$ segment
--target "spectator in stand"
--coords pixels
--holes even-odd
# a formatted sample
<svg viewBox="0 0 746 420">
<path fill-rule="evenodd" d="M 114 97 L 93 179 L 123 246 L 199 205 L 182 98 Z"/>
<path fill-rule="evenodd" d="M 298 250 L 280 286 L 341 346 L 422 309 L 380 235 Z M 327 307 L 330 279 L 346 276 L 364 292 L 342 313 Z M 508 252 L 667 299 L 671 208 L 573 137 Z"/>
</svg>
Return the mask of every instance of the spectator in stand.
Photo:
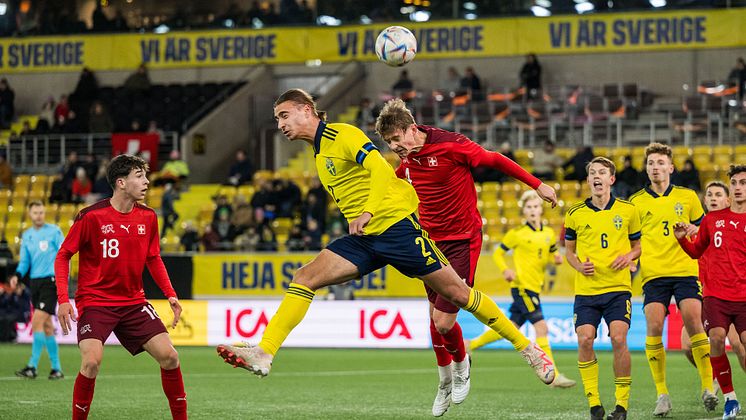
<svg viewBox="0 0 746 420">
<path fill-rule="evenodd" d="M 239 149 L 236 153 L 236 160 L 230 168 L 227 180 L 227 184 L 236 186 L 246 184 L 251 182 L 253 178 L 254 170 L 253 164 L 251 162 L 248 158 L 245 150 Z"/>
<path fill-rule="evenodd" d="M 212 229 L 217 235 L 220 249 L 228 251 L 233 249 L 233 242 L 237 235 L 236 229 L 230 222 L 230 212 L 224 209 L 219 212 L 217 220 L 212 225 Z"/>
<path fill-rule="evenodd" d="M 81 72 L 80 76 L 73 94 L 82 104 L 85 110 L 89 106 L 91 102 L 98 98 L 98 91 L 99 87 L 97 78 L 93 71 L 87 67 L 84 67 Z"/>
<path fill-rule="evenodd" d="M 77 168 L 82 166 L 78 159 L 78 155 L 76 151 L 71 151 L 68 155 L 67 159 L 60 171 L 62 175 L 62 180 L 67 188 L 71 190 L 73 180 L 75 179 L 76 175 Z"/>
<path fill-rule="evenodd" d="M 54 99 L 51 95 L 43 104 L 40 111 L 39 115 L 39 119 L 37 123 L 36 130 L 39 133 L 46 133 L 50 131 L 55 122 L 55 110 L 56 104 Z"/>
<path fill-rule="evenodd" d="M 35 130 L 31 127 L 30 123 L 28 120 L 24 120 L 22 124 L 22 128 L 19 134 L 21 136 L 25 136 L 35 134 Z"/>
<path fill-rule="evenodd" d="M 247 201 L 246 196 L 239 194 L 234 197 L 233 210 L 231 217 L 231 222 L 236 228 L 238 233 L 244 233 L 249 226 L 253 223 L 253 216 L 254 212 L 252 206 Z"/>
<path fill-rule="evenodd" d="M 632 165 L 632 161 L 631 156 L 628 155 L 624 157 L 623 164 L 623 168 L 621 171 L 617 171 L 616 180 L 612 188 L 612 190 L 614 197 L 625 199 L 634 192 L 640 189 L 640 174 Z"/>
<path fill-rule="evenodd" d="M 156 186 L 163 185 L 168 183 L 177 185 L 177 190 L 182 183 L 186 181 L 190 173 L 187 163 L 181 159 L 180 152 L 174 149 L 170 152 L 168 161 L 164 163 L 158 177 L 154 183 Z"/>
<path fill-rule="evenodd" d="M 548 139 L 544 144 L 543 148 L 536 151 L 532 161 L 533 171 L 533 175 L 544 180 L 556 180 L 556 170 L 562 166 L 563 162 L 562 158 L 555 153 L 555 144 Z"/>
<path fill-rule="evenodd" d="M 79 166 L 76 170 L 76 176 L 72 184 L 72 202 L 77 203 L 82 203 L 87 202 L 88 197 L 92 191 L 92 184 L 88 177 L 84 168 Z"/>
<path fill-rule="evenodd" d="M 286 241 L 286 247 L 287 251 L 294 252 L 301 251 L 305 250 L 305 244 L 303 232 L 302 228 L 299 224 L 295 224 L 291 229 L 288 235 L 288 239 Z"/>
<path fill-rule="evenodd" d="M 99 166 L 92 189 L 92 194 L 95 194 L 95 200 L 100 200 L 112 197 L 113 193 L 112 187 L 108 181 L 107 177 L 108 161 L 106 161 L 101 163 Z"/>
<path fill-rule="evenodd" d="M 324 230 L 326 215 L 326 204 L 319 202 L 317 195 L 308 193 L 301 212 L 303 223 L 307 224 L 309 220 L 314 219 L 320 226 L 321 230 Z"/>
<path fill-rule="evenodd" d="M 456 68 L 451 66 L 447 71 L 447 76 L 443 84 L 443 88 L 447 94 L 456 94 L 462 90 L 461 81 L 461 77 Z"/>
<path fill-rule="evenodd" d="M 0 152 L 0 189 L 10 189 L 12 186 L 12 169 L 6 158 L 5 152 Z"/>
<path fill-rule="evenodd" d="M 300 188 L 293 182 L 287 179 L 279 179 L 274 182 L 275 195 L 277 199 L 277 217 L 293 217 L 301 205 L 302 194 Z"/>
<path fill-rule="evenodd" d="M 480 101 L 484 99 L 484 93 L 482 89 L 481 81 L 479 77 L 475 72 L 473 68 L 469 66 L 465 69 L 465 73 L 463 78 L 461 79 L 460 84 L 461 90 L 466 92 L 470 94 L 473 101 Z"/>
<path fill-rule="evenodd" d="M 413 82 L 409 78 L 407 70 L 401 70 L 399 78 L 392 87 L 392 92 L 396 95 L 413 90 L 414 86 Z"/>
<path fill-rule="evenodd" d="M 331 226 L 328 233 L 329 237 L 329 243 L 345 235 L 346 231 L 341 221 L 335 221 L 330 224 Z"/>
<path fill-rule="evenodd" d="M 163 130 L 161 130 L 158 126 L 158 122 L 155 120 L 150 120 L 148 124 L 147 130 L 146 133 L 151 134 L 157 134 L 159 137 L 159 143 L 163 143 L 166 140 L 164 134 Z"/>
<path fill-rule="evenodd" d="M 728 78 L 729 82 L 732 83 L 738 87 L 738 95 L 739 101 L 743 101 L 744 97 L 744 92 L 746 89 L 746 61 L 740 56 L 737 60 L 736 65 L 731 71 Z"/>
<path fill-rule="evenodd" d="M 692 159 L 686 159 L 682 169 L 679 173 L 676 185 L 682 186 L 693 190 L 697 192 L 701 192 L 701 185 L 700 176 L 698 171 Z"/>
<path fill-rule="evenodd" d="M 251 203 L 254 210 L 255 220 L 274 219 L 277 206 L 277 198 L 273 189 L 272 183 L 268 180 L 262 180 L 259 191 L 256 191 L 252 198 Z"/>
<path fill-rule="evenodd" d="M 328 194 L 327 192 L 321 183 L 319 177 L 315 177 L 311 179 L 308 192 L 307 193 L 308 196 L 312 195 L 316 196 L 317 201 L 324 210 L 324 213 L 326 213 Z"/>
<path fill-rule="evenodd" d="M 163 219 L 163 223 L 160 235 L 161 237 L 165 237 L 168 229 L 173 229 L 176 221 L 179 217 L 179 214 L 175 211 L 174 204 L 178 197 L 178 192 L 174 187 L 172 183 L 166 183 L 164 187 L 164 192 L 162 196 L 161 209 L 161 214 Z"/>
<path fill-rule="evenodd" d="M 373 103 L 368 97 L 363 97 L 361 100 L 356 118 L 356 125 L 362 129 L 372 128 L 379 113 L 380 113 L 380 109 L 376 106 Z"/>
<path fill-rule="evenodd" d="M 542 69 L 535 54 L 531 53 L 526 55 L 526 60 L 520 71 L 520 75 L 521 86 L 525 88 L 527 97 L 531 99 L 535 99 L 541 97 L 541 73 Z"/>
<path fill-rule="evenodd" d="M 199 252 L 200 240 L 199 233 L 190 220 L 184 223 L 184 230 L 181 238 L 180 239 L 180 243 L 186 252 Z"/>
<path fill-rule="evenodd" d="M 132 94 L 145 94 L 151 89 L 151 83 L 146 65 L 143 63 L 138 66 L 137 70 L 126 79 L 123 86 L 125 90 Z"/>
<path fill-rule="evenodd" d="M 91 133 L 111 133 L 113 130 L 114 124 L 108 112 L 100 101 L 94 101 L 91 107 L 88 124 L 88 131 Z"/>
<path fill-rule="evenodd" d="M 135 119 L 133 119 L 130 124 L 130 128 L 129 131 L 133 133 L 144 132 L 144 131 L 139 120 Z"/>
<path fill-rule="evenodd" d="M 82 161 L 81 166 L 85 169 L 88 179 L 92 181 L 96 179 L 100 165 L 97 161 L 96 156 L 92 153 L 88 153 L 84 155 L 83 163 Z"/>
<path fill-rule="evenodd" d="M 256 246 L 257 251 L 278 251 L 278 246 L 275 233 L 271 226 L 267 223 L 263 223 L 257 226 L 257 232 L 259 235 L 259 241 Z"/>
<path fill-rule="evenodd" d="M 243 234 L 236 238 L 235 242 L 237 250 L 253 252 L 257 250 L 257 246 L 260 241 L 259 235 L 255 226 L 249 226 Z"/>
<path fill-rule="evenodd" d="M 209 252 L 214 251 L 220 251 L 220 239 L 217 233 L 213 229 L 212 224 L 210 224 L 205 226 L 203 234 L 201 238 L 201 243 L 205 251 Z"/>
<path fill-rule="evenodd" d="M 322 236 L 323 232 L 320 228 L 318 221 L 316 219 L 310 218 L 307 222 L 306 229 L 304 233 L 304 240 L 305 246 L 307 250 L 311 250 L 318 251 L 322 249 Z"/>
<path fill-rule="evenodd" d="M 12 288 L 4 282 L 0 282 L 0 342 L 12 342 L 17 338 L 16 323 L 20 322 L 25 323 L 29 322 L 31 317 L 31 294 L 23 283 L 18 283 L 15 288 Z"/>
<path fill-rule="evenodd" d="M 566 170 L 571 168 L 572 172 L 566 174 L 564 179 L 569 180 L 576 180 L 579 182 L 585 181 L 587 177 L 587 173 L 586 166 L 594 157 L 592 149 L 590 146 L 579 146 L 576 151 L 576 154 L 569 158 L 561 167 Z"/>
<path fill-rule="evenodd" d="M 67 95 L 64 94 L 60 96 L 60 100 L 54 109 L 54 116 L 53 125 L 56 125 L 60 117 L 66 118 L 68 113 L 70 109 Z"/>
<path fill-rule="evenodd" d="M 86 130 L 81 126 L 81 122 L 78 118 L 76 112 L 72 109 L 70 109 L 66 118 L 64 121 L 63 129 L 62 133 L 83 133 L 88 130 Z"/>
<path fill-rule="evenodd" d="M 121 8 L 116 10 L 115 16 L 110 22 L 110 26 L 114 32 L 126 32 L 129 30 L 129 26 L 123 13 Z"/>
<path fill-rule="evenodd" d="M 15 94 L 9 85 L 7 79 L 3 78 L 0 81 L 0 124 L 4 130 L 5 129 L 9 128 L 13 120 L 15 112 L 14 102 L 15 98 Z"/>
<path fill-rule="evenodd" d="M 213 213 L 213 223 L 220 219 L 219 218 L 221 212 L 224 211 L 228 212 L 229 218 L 232 213 L 233 209 L 228 201 L 227 196 L 223 195 L 218 195 L 213 197 L 216 203 L 216 207 Z"/>
</svg>

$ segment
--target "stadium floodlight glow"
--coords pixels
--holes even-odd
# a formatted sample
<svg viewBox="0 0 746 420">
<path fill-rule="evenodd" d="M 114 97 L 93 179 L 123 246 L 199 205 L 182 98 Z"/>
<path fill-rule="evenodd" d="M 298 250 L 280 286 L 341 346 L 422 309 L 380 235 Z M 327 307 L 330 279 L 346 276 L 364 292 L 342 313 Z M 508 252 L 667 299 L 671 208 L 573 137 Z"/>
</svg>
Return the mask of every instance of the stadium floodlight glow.
<svg viewBox="0 0 746 420">
<path fill-rule="evenodd" d="M 474 2 L 470 1 L 468 1 L 463 3 L 463 8 L 467 10 L 473 11 L 477 9 L 477 5 Z"/>
<path fill-rule="evenodd" d="M 551 16 L 551 12 L 546 8 L 541 6 L 535 5 L 530 8 L 532 13 L 534 14 L 534 16 L 540 17 L 544 17 Z"/>
<path fill-rule="evenodd" d="M 550 8 L 552 4 L 551 1 L 547 0 L 536 0 L 535 3 L 538 6 L 545 8 Z"/>
<path fill-rule="evenodd" d="M 235 27 L 235 22 L 231 19 L 226 19 L 225 21 L 224 19 L 223 25 L 227 28 L 231 28 Z"/>
<path fill-rule="evenodd" d="M 667 4 L 666 0 L 649 0 L 649 4 L 650 3 L 652 7 L 657 8 L 663 7 Z"/>
<path fill-rule="evenodd" d="M 595 7 L 591 2 L 585 1 L 586 2 L 579 3 L 575 5 L 575 8 L 578 14 L 581 14 L 593 11 Z"/>
<path fill-rule="evenodd" d="M 420 10 L 413 13 L 409 15 L 410 20 L 414 22 L 425 22 L 429 21 L 431 14 L 429 11 Z"/>
<path fill-rule="evenodd" d="M 7 13 L 8 5 L 8 4 L 4 2 L 0 2 L 0 15 L 4 15 Z"/>
<path fill-rule="evenodd" d="M 154 28 L 154 33 L 159 34 L 164 34 L 169 32 L 171 30 L 170 29 L 167 25 L 163 24 L 162 24 Z"/>
<path fill-rule="evenodd" d="M 327 26 L 340 26 L 342 22 L 341 20 L 329 15 L 320 15 L 317 19 L 317 23 L 318 25 Z"/>
<path fill-rule="evenodd" d="M 371 18 L 366 15 L 361 15 L 360 19 L 360 23 L 365 25 L 372 24 L 373 22 Z"/>
<path fill-rule="evenodd" d="M 728 106 L 733 107 L 737 106 L 738 105 L 738 101 L 734 99 L 730 99 L 728 102 Z"/>
<path fill-rule="evenodd" d="M 473 20 L 477 19 L 478 16 L 474 13 L 466 13 L 464 16 L 465 19 L 468 20 Z"/>
<path fill-rule="evenodd" d="M 404 15 L 409 15 L 415 12 L 416 10 L 417 9 L 413 6 L 409 6 L 405 7 L 401 7 L 400 9 L 400 13 Z"/>
</svg>

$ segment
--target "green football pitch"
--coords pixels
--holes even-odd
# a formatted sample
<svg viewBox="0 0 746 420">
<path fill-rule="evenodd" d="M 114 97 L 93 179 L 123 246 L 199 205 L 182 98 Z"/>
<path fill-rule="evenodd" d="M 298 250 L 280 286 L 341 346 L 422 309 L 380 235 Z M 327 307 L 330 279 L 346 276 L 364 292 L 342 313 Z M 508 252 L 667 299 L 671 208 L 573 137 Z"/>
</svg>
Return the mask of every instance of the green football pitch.
<svg viewBox="0 0 746 420">
<path fill-rule="evenodd" d="M 270 376 L 262 379 L 226 365 L 216 354 L 213 348 L 199 347 L 179 347 L 188 399 L 190 419 L 423 419 L 432 418 L 430 411 L 437 384 L 437 374 L 432 351 L 414 350 L 284 349 L 279 353 Z M 586 419 L 588 411 L 581 385 L 570 389 L 552 389 L 540 383 L 518 354 L 507 351 L 486 350 L 475 352 L 471 392 L 467 400 L 459 406 L 452 406 L 443 418 L 484 419 Z M 170 419 L 167 403 L 162 391 L 158 366 L 145 354 L 133 358 L 120 346 L 107 346 L 91 409 L 90 419 Z M 61 356 L 66 378 L 60 381 L 48 381 L 49 361 L 43 353 L 38 380 L 15 379 L 13 372 L 24 365 L 30 353 L 29 345 L 0 345 L 0 419 L 58 419 L 70 417 L 73 384 L 80 360 L 75 346 L 61 346 Z M 706 413 L 699 401 L 699 382 L 695 371 L 681 353 L 673 352 L 668 355 L 668 380 L 673 406 L 672 419 L 713 419 L 722 417 L 722 403 L 714 413 Z M 655 391 L 643 353 L 633 353 L 633 381 L 631 393 L 630 419 L 652 418 Z M 601 395 L 608 412 L 613 409 L 613 381 L 610 352 L 599 353 Z M 560 369 L 569 377 L 579 380 L 575 352 L 555 352 Z M 736 358 L 731 356 L 736 389 L 746 396 L 746 375 L 738 368 Z"/>
</svg>

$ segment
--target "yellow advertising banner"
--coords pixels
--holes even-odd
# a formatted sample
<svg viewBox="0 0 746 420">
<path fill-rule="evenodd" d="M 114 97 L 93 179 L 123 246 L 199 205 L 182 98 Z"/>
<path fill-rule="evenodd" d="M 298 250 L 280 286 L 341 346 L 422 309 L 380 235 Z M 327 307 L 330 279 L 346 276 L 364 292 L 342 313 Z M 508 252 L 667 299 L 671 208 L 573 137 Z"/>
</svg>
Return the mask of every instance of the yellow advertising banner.
<svg viewBox="0 0 746 420">
<path fill-rule="evenodd" d="M 387 24 L 332 27 L 249 29 L 166 33 L 162 34 L 129 34 L 0 39 L 0 70 L 4 73 L 76 71 L 85 66 L 98 70 L 116 70 L 133 69 L 143 62 L 152 68 L 183 68 L 213 66 L 267 64 L 300 64 L 312 59 L 324 62 L 367 61 L 375 59 L 374 46 L 377 35 Z M 467 58 L 522 55 L 531 52 L 539 54 L 613 53 L 639 51 L 738 47 L 746 45 L 746 9 L 737 8 L 726 10 L 693 10 L 662 12 L 565 15 L 540 18 L 535 17 L 445 21 L 422 23 L 403 23 L 418 37 L 418 59 Z"/>
<path fill-rule="evenodd" d="M 182 307 L 182 312 L 176 328 L 170 328 L 174 318 L 174 315 L 167 300 L 150 300 L 158 315 L 168 330 L 171 339 L 174 345 L 193 345 L 204 346 L 208 344 L 208 302 L 195 300 L 179 300 Z"/>
</svg>

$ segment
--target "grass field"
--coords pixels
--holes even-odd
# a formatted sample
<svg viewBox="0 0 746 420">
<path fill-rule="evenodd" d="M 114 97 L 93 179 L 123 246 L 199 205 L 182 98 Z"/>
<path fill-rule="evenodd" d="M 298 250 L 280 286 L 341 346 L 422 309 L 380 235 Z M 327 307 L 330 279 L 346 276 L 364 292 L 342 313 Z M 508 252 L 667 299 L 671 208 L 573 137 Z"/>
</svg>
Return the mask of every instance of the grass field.
<svg viewBox="0 0 746 420">
<path fill-rule="evenodd" d="M 272 373 L 268 378 L 260 379 L 241 369 L 234 369 L 223 363 L 212 348 L 180 347 L 180 352 L 188 398 L 190 419 L 299 419 L 303 418 L 334 419 L 431 419 L 430 410 L 437 383 L 437 375 L 431 350 L 365 350 L 283 349 L 276 359 Z M 487 350 L 475 353 L 471 395 L 462 405 L 451 407 L 443 418 L 489 419 L 587 419 L 587 404 L 580 387 L 565 390 L 549 388 L 540 383 L 518 355 L 512 352 Z M 98 379 L 90 419 L 170 419 L 165 397 L 162 392 L 158 367 L 147 355 L 132 357 L 120 346 L 108 346 Z M 0 345 L 0 419 L 69 419 L 73 384 L 80 359 L 75 346 L 61 346 L 61 357 L 67 378 L 55 382 L 45 379 L 50 365 L 44 353 L 40 366 L 41 376 L 35 380 L 16 379 L 12 373 L 24 364 L 30 353 L 29 345 Z M 668 356 L 668 381 L 674 408 L 672 419 L 721 418 L 722 403 L 714 413 L 705 413 L 698 398 L 699 384 L 695 371 L 679 352 Z M 631 394 L 630 419 L 652 418 L 655 391 L 643 353 L 633 353 L 633 382 Z M 608 412 L 613 409 L 613 382 L 610 353 L 600 353 L 601 395 Z M 570 378 L 579 379 L 575 352 L 555 352 L 559 366 Z M 746 394 L 746 376 L 738 369 L 735 357 L 730 358 L 734 368 L 736 389 Z"/>
</svg>

